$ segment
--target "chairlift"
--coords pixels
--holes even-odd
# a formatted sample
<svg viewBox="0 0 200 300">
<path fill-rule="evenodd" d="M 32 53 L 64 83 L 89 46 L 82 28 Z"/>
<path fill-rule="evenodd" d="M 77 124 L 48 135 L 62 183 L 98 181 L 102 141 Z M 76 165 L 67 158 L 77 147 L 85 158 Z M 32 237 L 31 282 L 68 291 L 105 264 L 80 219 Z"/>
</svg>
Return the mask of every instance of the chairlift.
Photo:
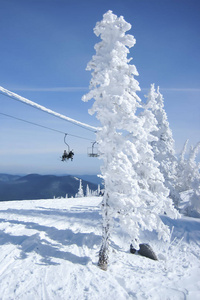
<svg viewBox="0 0 200 300">
<path fill-rule="evenodd" d="M 95 142 L 97 141 L 93 142 L 92 147 L 89 147 L 88 150 L 88 156 L 91 157 L 98 157 L 99 155 L 97 147 L 95 147 L 93 146 L 97 143 Z"/>
<path fill-rule="evenodd" d="M 74 156 L 73 150 L 70 150 L 70 148 L 67 142 L 66 143 L 66 138 L 67 134 L 65 134 L 64 141 L 64 142 L 67 146 L 68 147 L 68 151 L 66 150 L 64 150 L 64 152 L 62 156 L 61 161 L 65 161 L 71 159 L 71 161 L 73 160 L 73 156 Z"/>
</svg>

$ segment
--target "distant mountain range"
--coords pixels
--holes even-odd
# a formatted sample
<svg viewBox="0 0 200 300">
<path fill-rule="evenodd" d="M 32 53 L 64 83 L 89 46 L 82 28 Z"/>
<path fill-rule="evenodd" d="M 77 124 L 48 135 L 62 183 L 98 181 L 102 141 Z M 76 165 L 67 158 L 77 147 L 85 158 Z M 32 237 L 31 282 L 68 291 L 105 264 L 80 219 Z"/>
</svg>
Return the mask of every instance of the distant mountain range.
<svg viewBox="0 0 200 300">
<path fill-rule="evenodd" d="M 78 191 L 79 185 L 79 179 L 82 179 L 82 185 L 85 193 L 87 185 L 88 185 L 90 189 L 94 191 L 98 189 L 98 184 L 101 184 L 101 179 L 94 175 L 71 176 L 71 175 L 64 176 L 46 175 L 32 174 L 24 176 L 5 174 L 0 174 L 0 201 L 15 200 L 23 200 L 46 199 L 51 199 L 55 197 L 65 197 L 68 193 L 68 197 L 74 197 Z"/>
</svg>

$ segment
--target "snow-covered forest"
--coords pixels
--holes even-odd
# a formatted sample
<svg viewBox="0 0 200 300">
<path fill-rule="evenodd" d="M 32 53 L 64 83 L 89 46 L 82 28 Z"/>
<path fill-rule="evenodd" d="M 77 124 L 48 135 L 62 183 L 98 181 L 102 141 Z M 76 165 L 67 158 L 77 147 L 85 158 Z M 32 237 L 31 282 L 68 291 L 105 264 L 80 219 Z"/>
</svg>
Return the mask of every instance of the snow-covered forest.
<svg viewBox="0 0 200 300">
<path fill-rule="evenodd" d="M 0 277 L 2 284 L 0 290 L 3 299 L 110 299 L 114 297 L 118 299 L 198 299 L 200 288 L 199 273 L 200 243 L 200 166 L 196 158 L 200 148 L 199 142 L 187 151 L 187 140 L 180 155 L 175 152 L 173 136 L 164 106 L 164 98 L 157 86 L 153 82 L 143 100 L 137 94 L 140 90 L 139 83 L 135 77 L 139 75 L 135 65 L 131 63 L 130 50 L 136 42 L 134 37 L 126 33 L 131 27 L 122 16 L 118 17 L 109 10 L 94 28 L 94 34 L 102 40 L 94 46 L 96 53 L 87 65 L 87 70 L 91 72 L 90 91 L 81 99 L 86 102 L 92 100 L 94 101 L 88 113 L 95 114 L 101 125 L 96 131 L 96 139 L 100 158 L 103 162 L 100 175 L 104 182 L 103 197 L 94 197 L 87 186 L 85 198 L 81 180 L 75 199 L 64 199 L 12 202 L 12 209 L 8 202 L 0 203 L 1 222 L 0 226 L 1 232 L 0 239 L 2 247 L 0 262 L 1 266 Z M 155 261 L 139 255 L 137 251 L 142 243 L 150 244 L 159 260 Z M 130 253 L 130 243 L 136 250 L 135 256 Z"/>
</svg>

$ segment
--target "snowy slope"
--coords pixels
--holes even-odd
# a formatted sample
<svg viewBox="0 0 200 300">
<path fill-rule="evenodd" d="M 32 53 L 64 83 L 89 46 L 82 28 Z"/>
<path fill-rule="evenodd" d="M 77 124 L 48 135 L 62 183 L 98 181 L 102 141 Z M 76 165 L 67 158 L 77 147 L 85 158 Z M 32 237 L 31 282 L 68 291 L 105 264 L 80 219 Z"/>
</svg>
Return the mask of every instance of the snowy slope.
<svg viewBox="0 0 200 300">
<path fill-rule="evenodd" d="M 101 270 L 96 266 L 101 240 L 101 217 L 99 204 L 102 198 L 87 198 L 0 202 L 0 300 L 10 299 L 33 300 L 89 299 L 93 300 L 98 299 L 124 299 L 167 299 L 199 299 L 200 291 L 200 219 L 184 218 L 177 220 L 171 220 L 165 217 L 164 221 L 174 228 L 171 245 L 157 242 L 154 234 L 143 236 L 143 241 L 150 243 L 158 256 L 160 261 L 155 261 L 129 253 L 129 240 L 119 227 L 115 228 L 111 243 L 110 264 L 107 272 Z"/>
</svg>

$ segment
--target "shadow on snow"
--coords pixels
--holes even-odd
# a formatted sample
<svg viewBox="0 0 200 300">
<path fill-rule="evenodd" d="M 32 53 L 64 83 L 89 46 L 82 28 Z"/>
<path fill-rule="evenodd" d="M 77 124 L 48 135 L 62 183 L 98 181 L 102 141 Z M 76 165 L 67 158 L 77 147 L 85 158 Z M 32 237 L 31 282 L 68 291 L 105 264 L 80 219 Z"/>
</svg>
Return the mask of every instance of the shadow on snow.
<svg viewBox="0 0 200 300">
<path fill-rule="evenodd" d="M 172 239 L 176 238 L 181 239 L 182 239 L 189 244 L 192 242 L 198 245 L 200 245 L 200 219 L 195 219 L 190 217 L 177 219 L 172 219 L 166 216 L 161 216 L 162 221 L 167 225 L 168 225 L 170 229 L 172 232 Z"/>
<path fill-rule="evenodd" d="M 32 222 L 28 222 L 20 220 L 16 220 L 0 219 L 0 223 L 8 223 L 18 225 L 22 225 L 26 227 L 24 228 L 35 230 L 38 232 L 30 236 L 26 235 L 16 236 L 0 231 L 0 245 L 8 244 L 10 243 L 17 246 L 21 251 L 20 259 L 24 259 L 27 257 L 27 253 L 34 252 L 38 253 L 42 258 L 42 262 L 46 264 L 59 264 L 51 261 L 52 258 L 57 258 L 70 261 L 75 264 L 79 264 L 86 265 L 91 259 L 87 256 L 80 257 L 70 252 L 62 251 L 59 249 L 63 246 L 77 245 L 78 247 L 83 248 L 84 245 L 91 250 L 95 245 L 100 245 L 101 241 L 101 236 L 96 235 L 92 232 L 88 233 L 83 233 L 79 232 L 75 233 L 69 229 L 57 229 L 56 227 L 52 227 L 41 225 L 37 223 Z M 22 215 L 29 215 L 37 217 L 41 217 L 42 214 L 49 215 L 56 215 L 63 216 L 71 218 L 76 218 L 89 221 L 94 225 L 92 218 L 96 220 L 100 218 L 99 212 L 91 211 L 83 212 L 78 212 L 78 213 L 60 210 L 45 210 L 41 211 L 35 210 L 26 210 L 9 209 L 1 212 L 5 214 L 5 213 Z M 40 236 L 40 232 L 45 234 L 45 235 L 50 241 Z"/>
</svg>

